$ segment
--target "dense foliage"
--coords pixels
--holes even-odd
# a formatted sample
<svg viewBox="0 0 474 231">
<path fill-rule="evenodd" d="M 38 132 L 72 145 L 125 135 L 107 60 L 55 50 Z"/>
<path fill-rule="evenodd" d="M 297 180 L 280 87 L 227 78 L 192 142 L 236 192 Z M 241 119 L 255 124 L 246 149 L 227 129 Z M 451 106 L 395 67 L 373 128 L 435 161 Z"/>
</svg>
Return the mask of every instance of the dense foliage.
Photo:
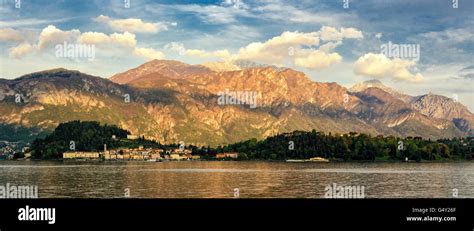
<svg viewBox="0 0 474 231">
<path fill-rule="evenodd" d="M 39 138 L 34 141 L 31 147 L 33 158 L 48 159 L 61 158 L 63 153 L 70 150 L 83 151 L 92 151 L 103 150 L 104 144 L 106 144 L 110 148 L 115 148 L 121 146 L 120 138 L 125 138 L 131 133 L 114 125 L 102 125 L 98 122 L 92 121 L 70 121 L 72 122 L 62 123 L 49 135 L 43 139 Z M 113 134 L 118 139 L 112 139 Z"/>
<path fill-rule="evenodd" d="M 40 137 L 44 137 L 47 135 L 48 131 L 40 131 L 39 129 L 35 128 L 28 128 L 20 126 L 16 126 L 8 124 L 0 123 L 0 140 L 2 141 L 19 142 L 17 141 L 28 142 L 32 142 L 35 138 Z"/>
<path fill-rule="evenodd" d="M 218 147 L 218 151 L 222 151 L 229 152 L 233 151 L 245 154 L 249 159 L 306 159 L 317 156 L 326 158 L 346 160 L 403 160 L 406 158 L 417 161 L 424 160 L 453 159 L 463 159 L 471 154 L 474 149 L 474 139 L 470 138 L 464 138 L 444 139 L 435 141 L 425 140 L 420 137 L 409 137 L 402 139 L 391 136 L 385 137 L 380 135 L 375 137 L 365 134 L 352 133 L 340 135 L 325 134 L 314 130 L 310 132 L 297 131 L 273 136 L 261 141 L 254 139 L 229 145 L 225 147 Z"/>
<path fill-rule="evenodd" d="M 419 161 L 424 160 L 457 159 L 471 158 L 474 147 L 474 141 L 473 137 L 467 138 L 444 139 L 433 141 L 416 137 L 398 138 L 391 136 L 385 137 L 380 135 L 374 137 L 366 134 L 352 133 L 340 135 L 325 134 L 314 130 L 310 132 L 298 131 L 276 135 L 260 141 L 253 139 L 228 145 L 223 147 L 219 146 L 215 148 L 207 147 L 186 146 L 186 148 L 191 149 L 193 154 L 200 155 L 205 159 L 213 159 L 216 153 L 229 152 L 239 152 L 239 159 L 268 159 L 275 160 L 298 159 L 308 159 L 312 157 L 321 157 L 348 161 L 353 160 L 403 160 L 407 159 Z M 88 121 L 73 121 L 61 124 L 49 135 L 43 139 L 36 139 L 31 148 L 33 158 L 44 159 L 61 158 L 62 153 L 71 150 L 71 140 L 75 144 L 74 151 L 98 151 L 103 150 L 103 145 L 107 144 L 108 149 L 125 148 L 134 148 L 141 146 L 155 148 L 161 148 L 167 150 L 177 148 L 179 144 L 162 145 L 158 142 L 147 140 L 143 137 L 135 140 L 126 139 L 130 132 L 119 128 L 113 125 L 102 125 L 98 122 Z"/>
</svg>

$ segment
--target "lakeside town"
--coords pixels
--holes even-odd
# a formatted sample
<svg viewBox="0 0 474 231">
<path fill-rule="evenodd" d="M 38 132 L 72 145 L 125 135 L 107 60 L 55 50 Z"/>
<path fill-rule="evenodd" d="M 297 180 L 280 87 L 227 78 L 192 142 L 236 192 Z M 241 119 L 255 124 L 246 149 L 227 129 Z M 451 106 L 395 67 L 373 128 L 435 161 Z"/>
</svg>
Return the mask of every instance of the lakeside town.
<svg viewBox="0 0 474 231">
<path fill-rule="evenodd" d="M 104 143 L 104 150 L 100 151 L 67 151 L 62 154 L 62 159 L 65 160 L 129 160 L 144 161 L 170 161 L 201 160 L 201 156 L 193 153 L 191 149 L 183 148 L 164 149 L 160 148 L 145 148 L 143 145 L 136 148 L 123 148 L 108 150 L 106 145 Z M 0 160 L 25 159 L 31 159 L 31 152 L 27 146 L 20 145 L 16 142 L 11 142 L 1 141 L 2 147 L 0 147 Z M 219 153 L 215 154 L 213 159 L 223 160 L 224 159 L 237 159 L 239 156 L 237 152 L 226 152 L 224 153 Z M 19 145 L 20 149 L 23 154 L 22 158 L 17 158 L 16 156 Z"/>
<path fill-rule="evenodd" d="M 0 140 L 0 160 L 13 159 L 17 157 L 19 153 L 25 153 L 28 151 L 29 147 L 30 144 L 25 142 L 16 142 L 6 141 Z"/>
<path fill-rule="evenodd" d="M 168 161 L 201 160 L 201 155 L 192 154 L 192 150 L 184 148 L 179 148 L 167 150 L 156 148 L 144 148 L 142 145 L 137 148 L 124 148 L 112 150 L 107 150 L 104 144 L 104 150 L 100 152 L 84 152 L 70 151 L 63 153 L 63 160 L 74 159 L 87 159 L 94 160 L 92 159 L 113 160 L 127 160 L 150 161 Z M 231 153 L 218 153 L 213 157 L 216 159 L 238 159 L 238 153 L 233 152 Z"/>
</svg>

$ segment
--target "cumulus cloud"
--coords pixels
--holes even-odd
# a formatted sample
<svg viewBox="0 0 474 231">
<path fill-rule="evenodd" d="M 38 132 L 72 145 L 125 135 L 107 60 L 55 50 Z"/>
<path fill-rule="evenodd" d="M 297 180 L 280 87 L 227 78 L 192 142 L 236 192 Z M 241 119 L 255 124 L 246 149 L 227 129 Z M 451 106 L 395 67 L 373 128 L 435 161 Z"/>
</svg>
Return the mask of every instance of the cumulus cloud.
<svg viewBox="0 0 474 231">
<path fill-rule="evenodd" d="M 80 35 L 77 40 L 78 42 L 88 44 L 98 44 L 119 45 L 125 47 L 131 47 L 131 48 L 135 47 L 137 42 L 135 34 L 129 33 L 130 32 L 119 33 L 115 33 L 108 35 L 105 34 L 100 32 L 85 32 Z"/>
<path fill-rule="evenodd" d="M 163 53 L 155 50 L 151 48 L 135 48 L 133 52 L 134 55 L 143 57 L 149 59 L 162 59 L 165 57 Z"/>
<path fill-rule="evenodd" d="M 107 35 L 103 33 L 99 32 L 85 32 L 80 35 L 77 40 L 78 42 L 88 44 L 94 44 L 107 43 L 111 41 L 110 37 Z"/>
<path fill-rule="evenodd" d="M 95 21 L 106 24 L 107 26 L 116 31 L 122 32 L 143 33 L 156 33 L 169 30 L 169 26 L 177 26 L 176 22 L 155 22 L 157 23 L 144 22 L 143 20 L 136 18 L 120 19 L 116 19 L 103 15 L 94 18 Z"/>
<path fill-rule="evenodd" d="M 419 73 L 411 73 L 409 69 L 417 63 L 411 60 L 406 60 L 398 58 L 390 59 L 385 56 L 386 55 L 380 54 L 368 53 L 361 57 L 355 62 L 354 67 L 354 73 L 360 75 L 364 75 L 373 77 L 378 78 L 385 78 L 387 77 L 397 81 L 416 82 L 420 82 L 423 80 L 423 76 Z"/>
<path fill-rule="evenodd" d="M 77 42 L 81 43 L 90 44 L 110 46 L 114 46 L 118 45 L 119 47 L 126 48 L 131 51 L 132 54 L 136 56 L 141 57 L 148 59 L 162 59 L 166 56 L 163 53 L 152 48 L 145 48 L 137 47 L 136 35 L 128 32 L 120 33 L 113 33 L 109 35 L 99 32 L 85 32 L 78 37 Z"/>
<path fill-rule="evenodd" d="M 322 40 L 327 41 L 341 41 L 346 38 L 351 39 L 358 39 L 363 38 L 363 36 L 362 32 L 354 28 L 342 28 L 339 30 L 333 27 L 323 26 L 320 31 L 320 35 Z"/>
<path fill-rule="evenodd" d="M 292 56 L 298 56 L 302 54 L 300 51 L 302 45 L 309 46 L 315 46 L 319 45 L 320 40 L 317 32 L 311 32 L 307 33 L 301 32 L 289 32 L 287 31 L 278 36 L 272 38 L 264 42 L 257 42 L 251 43 L 240 49 L 235 59 L 241 59 L 257 61 L 270 64 L 279 65 L 284 64 L 285 60 L 290 58 Z"/>
<path fill-rule="evenodd" d="M 39 36 L 38 47 L 40 51 L 53 44 L 56 44 L 61 43 L 65 41 L 71 41 L 75 39 L 76 37 L 80 35 L 80 31 L 76 29 L 65 31 L 59 29 L 52 25 L 48 25 L 47 27 L 43 29 Z"/>
<path fill-rule="evenodd" d="M 29 43 L 25 42 L 15 47 L 9 49 L 9 57 L 12 58 L 19 58 L 23 57 L 31 52 L 36 48 Z"/>
<path fill-rule="evenodd" d="M 129 33 L 130 32 L 125 32 L 121 34 L 119 33 L 114 33 L 110 35 L 112 42 L 119 44 L 123 46 L 130 47 L 135 47 L 137 42 L 135 34 Z"/>
<path fill-rule="evenodd" d="M 308 53 L 307 55 L 295 58 L 295 65 L 302 67 L 304 67 L 310 69 L 320 70 L 330 66 L 333 64 L 338 63 L 342 60 L 342 57 L 337 53 L 327 53 L 319 50 L 315 50 Z"/>
<path fill-rule="evenodd" d="M 242 60 L 247 60 L 274 65 L 281 66 L 285 65 L 289 62 L 298 67 L 302 67 L 315 70 L 320 70 L 342 61 L 342 56 L 332 50 L 341 45 L 344 39 L 356 39 L 363 38 L 362 32 L 354 28 L 344 28 L 322 27 L 320 31 L 310 32 L 287 31 L 264 42 L 254 42 L 240 48 L 237 53 L 232 54 L 227 50 L 210 51 L 187 49 L 180 43 L 170 43 L 164 48 L 179 51 L 181 55 L 196 56 L 207 58 L 217 58 L 223 61 Z"/>
<path fill-rule="evenodd" d="M 48 49 L 58 44 L 61 44 L 65 42 L 71 43 L 88 44 L 93 44 L 104 48 L 104 47 L 113 51 L 118 49 L 121 51 L 129 52 L 133 55 L 150 59 L 160 59 L 164 58 L 164 54 L 152 48 L 145 48 L 137 47 L 136 35 L 129 32 L 107 34 L 100 32 L 86 32 L 82 33 L 76 29 L 66 31 L 59 29 L 52 25 L 49 25 L 42 30 L 36 39 L 37 43 L 33 44 L 28 42 L 24 42 L 16 46 L 9 49 L 9 56 L 12 58 L 20 58 L 35 51 L 39 54 L 43 53 Z M 10 35 L 1 35 L 7 40 L 20 41 L 17 36 L 18 34 L 10 30 L 6 30 Z"/>
<path fill-rule="evenodd" d="M 42 30 L 37 38 L 37 44 L 32 45 L 28 42 L 25 42 L 26 39 L 24 35 L 30 34 L 27 32 L 22 33 L 22 32 L 11 29 L 6 29 L 1 32 L 6 32 L 5 34 L 0 36 L 10 41 L 14 41 L 21 44 L 18 45 L 9 49 L 9 56 L 13 58 L 21 58 L 26 55 L 36 50 L 40 52 L 53 45 L 67 41 L 74 41 L 76 37 L 80 35 L 80 31 L 76 29 L 65 31 L 59 29 L 52 25 L 49 25 Z"/>
<path fill-rule="evenodd" d="M 363 38 L 362 32 L 354 28 L 336 28 L 324 26 L 319 31 L 306 33 L 302 32 L 284 32 L 280 35 L 272 38 L 264 42 L 260 42 L 252 43 L 240 49 L 238 53 L 235 57 L 237 59 L 245 59 L 262 62 L 275 65 L 283 65 L 286 60 L 290 60 L 296 66 L 317 70 L 321 70 L 341 61 L 342 57 L 338 53 L 331 51 L 342 43 L 343 39 L 358 39 Z"/>
</svg>

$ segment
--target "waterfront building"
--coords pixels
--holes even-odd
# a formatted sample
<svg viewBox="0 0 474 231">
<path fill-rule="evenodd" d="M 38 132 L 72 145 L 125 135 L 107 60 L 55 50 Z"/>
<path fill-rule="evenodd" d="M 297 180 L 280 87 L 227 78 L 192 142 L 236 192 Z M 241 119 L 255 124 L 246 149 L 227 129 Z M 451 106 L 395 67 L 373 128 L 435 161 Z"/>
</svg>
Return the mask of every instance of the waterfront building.
<svg viewBox="0 0 474 231">
<path fill-rule="evenodd" d="M 64 153 L 63 154 L 63 159 L 98 159 L 100 155 L 99 156 L 99 152 L 66 152 Z"/>
<path fill-rule="evenodd" d="M 238 153 L 236 152 L 229 152 L 227 153 L 220 153 L 216 154 L 216 158 L 220 159 L 223 158 L 231 158 L 235 159 L 238 158 Z"/>
</svg>

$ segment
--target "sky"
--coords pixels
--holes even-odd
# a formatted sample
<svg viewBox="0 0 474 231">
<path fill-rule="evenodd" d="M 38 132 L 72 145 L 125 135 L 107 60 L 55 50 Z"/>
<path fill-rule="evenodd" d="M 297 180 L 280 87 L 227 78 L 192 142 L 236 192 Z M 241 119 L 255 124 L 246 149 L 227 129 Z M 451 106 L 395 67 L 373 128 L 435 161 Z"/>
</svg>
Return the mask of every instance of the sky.
<svg viewBox="0 0 474 231">
<path fill-rule="evenodd" d="M 28 73 L 61 67 L 107 78 L 117 73 L 122 72 L 154 59 L 171 59 L 193 64 L 212 62 L 231 62 L 235 60 L 245 60 L 293 68 L 307 74 L 312 80 L 322 82 L 336 82 L 346 87 L 365 80 L 379 79 L 386 85 L 411 95 L 418 95 L 430 92 L 457 99 L 474 112 L 474 1 L 468 0 L 266 0 L 259 1 L 239 0 L 203 1 L 95 0 L 76 1 L 72 0 L 53 1 L 47 0 L 0 0 L 0 78 L 12 79 Z M 74 53 L 74 48 L 94 47 L 89 53 Z"/>
</svg>

